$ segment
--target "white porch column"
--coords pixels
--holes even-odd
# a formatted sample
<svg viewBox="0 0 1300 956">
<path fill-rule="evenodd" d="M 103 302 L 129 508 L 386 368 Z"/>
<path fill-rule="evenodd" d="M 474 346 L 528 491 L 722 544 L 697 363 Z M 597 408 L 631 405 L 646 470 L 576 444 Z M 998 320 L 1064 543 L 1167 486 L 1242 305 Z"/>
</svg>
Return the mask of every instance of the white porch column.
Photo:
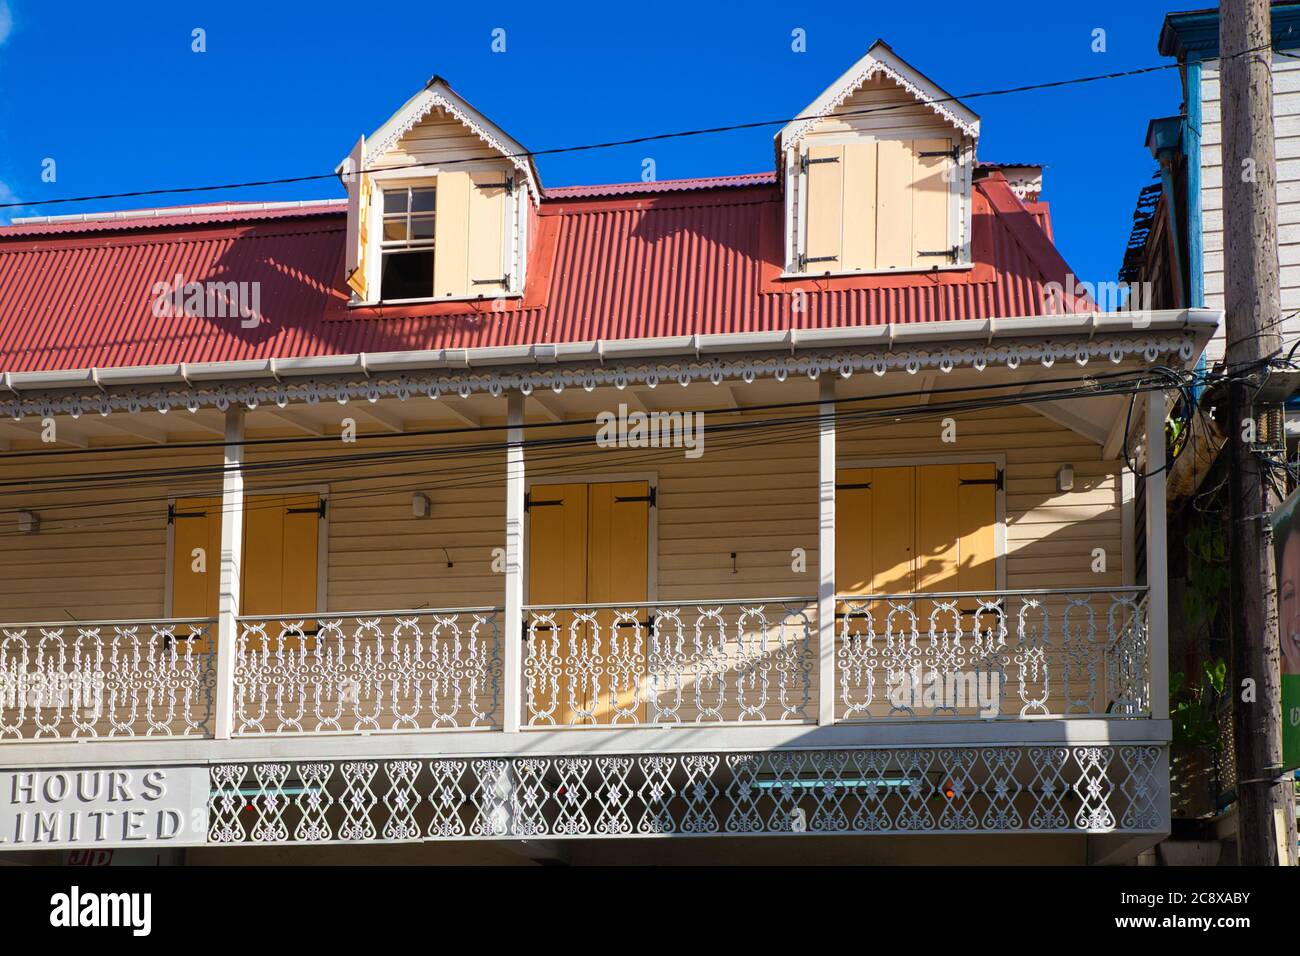
<svg viewBox="0 0 1300 956">
<path fill-rule="evenodd" d="M 1146 571 L 1148 587 L 1148 636 L 1150 671 L 1151 717 L 1158 719 L 1168 719 L 1168 570 L 1167 566 L 1165 442 L 1164 427 L 1166 410 L 1164 392 L 1156 390 L 1148 393 L 1146 420 L 1146 474 L 1145 484 Z"/>
<path fill-rule="evenodd" d="M 835 649 L 836 645 L 835 608 L 835 538 L 836 435 L 833 372 L 823 372 L 819 381 L 819 459 L 818 615 L 818 724 L 829 725 L 835 722 Z"/>
<path fill-rule="evenodd" d="M 217 643 L 215 718 L 215 738 L 228 740 L 232 735 L 234 720 L 234 677 L 241 583 L 244 507 L 244 479 L 242 471 L 244 460 L 244 408 L 232 407 L 226 411 L 224 458 L 221 504 L 221 543 Z"/>
<path fill-rule="evenodd" d="M 525 469 L 523 417 L 524 396 L 516 390 L 508 393 L 507 419 L 506 534 L 505 554 L 504 619 L 502 625 L 504 681 L 504 732 L 519 732 L 523 707 L 522 681 L 524 641 L 523 602 L 523 546 L 525 491 Z"/>
</svg>

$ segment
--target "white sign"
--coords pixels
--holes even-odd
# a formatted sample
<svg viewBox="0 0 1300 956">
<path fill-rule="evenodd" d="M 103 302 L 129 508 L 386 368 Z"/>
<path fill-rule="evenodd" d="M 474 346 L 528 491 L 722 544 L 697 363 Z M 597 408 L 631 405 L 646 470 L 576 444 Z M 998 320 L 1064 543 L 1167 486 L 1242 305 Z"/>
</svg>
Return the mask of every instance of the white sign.
<svg viewBox="0 0 1300 956">
<path fill-rule="evenodd" d="M 203 844 L 206 840 L 208 791 L 209 787 L 207 767 L 0 770 L 0 850 L 69 847 L 118 847 L 162 845 L 177 846 Z"/>
</svg>

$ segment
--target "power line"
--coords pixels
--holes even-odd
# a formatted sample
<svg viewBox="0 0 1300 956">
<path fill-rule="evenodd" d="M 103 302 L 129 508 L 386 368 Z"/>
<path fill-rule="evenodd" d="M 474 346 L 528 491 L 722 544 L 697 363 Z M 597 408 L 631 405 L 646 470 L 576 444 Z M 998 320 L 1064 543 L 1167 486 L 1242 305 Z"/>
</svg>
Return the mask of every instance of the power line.
<svg viewBox="0 0 1300 956">
<path fill-rule="evenodd" d="M 371 464 L 398 459 L 415 459 L 453 454 L 498 452 L 512 446 L 508 440 L 457 446 L 433 446 L 370 452 L 353 452 L 323 457 L 271 459 L 263 462 L 244 463 L 240 468 L 243 472 L 268 471 L 318 465 L 321 461 L 333 463 Z M 1116 373 L 987 385 L 981 384 L 931 390 L 930 395 L 993 391 L 997 389 L 1022 388 L 1028 385 L 1066 386 L 1073 382 L 1082 382 L 1084 394 L 1100 394 L 1117 387 L 1126 393 L 1129 381 L 1144 374 L 1137 370 Z M 93 480 L 100 487 L 108 486 L 111 480 L 142 480 L 226 474 L 225 462 L 177 468 L 153 469 L 109 473 Z M 0 483 L 0 488 L 44 489 L 86 479 L 52 476 L 35 478 L 17 478 Z M 823 404 L 817 400 L 747 406 L 747 411 L 793 411 Z M 879 401 L 915 395 L 915 391 L 837 399 L 836 406 Z M 562 422 L 534 423 L 525 426 L 526 430 L 566 427 L 581 427 L 599 424 L 598 418 Z M 481 426 L 467 429 L 427 430 L 426 435 L 462 434 L 466 431 L 499 432 L 510 426 Z M 524 439 L 522 447 L 541 447 L 549 443 L 547 439 Z M 901 406 L 866 409 L 866 413 L 888 415 Z M 1074 391 L 1058 389 L 1047 393 L 1034 393 L 1055 398 Z M 963 411 L 967 406 L 959 402 L 942 407 Z M 158 451 L 159 445 L 135 446 L 146 451 Z M 729 430 L 735 423 L 714 426 L 714 430 Z M 103 447 L 92 450 L 113 453 L 118 449 Z M 1013 396 L 1022 401 L 1029 396 L 1017 391 Z M 561 438 L 554 441 L 564 443 L 575 439 Z M 1110 385 L 1097 384 L 1104 378 Z M 312 441 L 322 441 L 313 435 Z"/>
<path fill-rule="evenodd" d="M 229 442 L 224 439 L 184 442 L 166 442 L 168 452 L 195 449 L 214 450 L 226 447 L 249 447 L 298 444 L 337 443 L 340 439 L 338 435 L 322 436 L 299 436 L 244 439 Z M 152 452 L 160 449 L 157 443 L 77 448 L 30 449 L 0 453 L 0 463 L 12 459 L 45 456 L 83 456 L 141 451 Z M 438 437 L 458 434 L 508 431 L 510 424 L 488 425 L 479 424 L 446 428 L 419 429 L 399 432 L 358 433 L 357 440 L 394 440 L 415 437 Z M 1021 386 L 1051 385 L 1070 381 L 1107 380 L 1129 377 L 1137 373 L 1133 369 L 1080 376 L 1076 378 L 1046 378 L 1019 380 L 1015 384 Z M 745 406 L 745 411 L 771 411 L 815 406 L 823 403 L 817 399 L 798 401 L 766 403 Z M 896 398 L 904 398 L 917 394 L 915 389 L 854 397 L 842 397 L 835 400 L 836 405 Z M 600 424 L 598 418 L 526 423 L 524 429 L 555 428 L 588 424 Z M 1010 385 L 980 385 L 930 388 L 929 395 L 988 390 Z"/>
<path fill-rule="evenodd" d="M 847 431 L 886 427 L 904 418 L 937 418 L 957 411 L 1001 407 L 1074 397 L 1084 397 L 1127 392 L 1127 387 L 1116 385 L 1102 392 L 1088 388 L 1025 395 L 1019 393 L 944 405 L 921 405 L 855 410 L 847 413 L 835 412 L 831 417 L 841 428 L 841 419 L 849 424 Z M 481 478 L 480 484 L 500 484 L 506 476 L 498 464 L 489 470 L 457 469 L 439 468 L 437 472 L 421 471 L 345 478 L 342 483 L 353 484 L 404 477 L 419 477 L 425 480 L 416 486 L 387 486 L 365 491 L 331 493 L 331 501 L 373 497 L 402 490 L 417 490 L 454 484 L 457 488 L 473 487 L 472 479 Z M 773 440 L 773 433 L 789 433 L 789 441 L 808 441 L 812 431 L 809 426 L 822 420 L 823 415 L 782 420 L 732 423 L 712 427 L 709 432 L 735 432 L 740 441 L 728 443 L 724 434 L 723 448 L 732 449 L 780 443 Z M 571 473 L 570 459 L 584 459 L 589 464 L 589 451 L 550 455 L 542 460 L 558 463 L 549 468 L 537 466 L 537 457 L 530 457 L 529 475 L 533 477 L 555 473 Z M 252 489 L 251 495 L 272 495 L 316 477 L 316 473 L 336 466 L 332 459 L 316 462 L 316 468 L 289 486 Z M 157 521 L 158 513 L 155 509 L 113 516 L 100 525 L 121 524 L 135 518 Z M 544 441 L 548 444 L 563 442 L 565 446 L 590 443 L 592 435 L 581 435 Z M 97 501 L 86 504 L 54 507 L 66 511 L 79 508 L 103 509 L 114 502 Z M 653 460 L 676 454 L 678 449 L 657 449 L 639 458 Z M 1143 385 L 1140 379 L 1133 388 L 1146 391 L 1168 387 L 1156 383 Z M 762 432 L 757 442 L 744 442 L 744 431 Z M 116 502 L 120 504 L 147 502 L 157 504 L 157 496 Z M 625 453 L 619 459 L 620 467 L 637 461 L 637 456 Z M 429 457 L 446 458 L 448 449 L 432 449 Z M 476 455 L 483 446 L 467 446 Z M 244 510 L 258 510 L 258 506 L 246 506 Z M 429 478 L 444 480 L 430 485 Z M 85 524 L 67 530 L 85 529 Z M 22 532 L 7 532 L 0 535 L 7 536 Z"/>
<path fill-rule="evenodd" d="M 795 116 L 652 134 L 624 139 L 503 154 L 507 159 L 531 159 L 541 156 L 588 151 L 788 124 L 796 121 L 820 119 L 816 114 Z M 0 203 L 0 208 L 33 207 L 102 200 L 292 184 L 336 178 L 336 172 L 323 173 L 226 183 L 126 191 L 41 200 Z M 934 105 L 972 99 L 1017 94 L 1133 77 L 1177 68 L 1181 65 L 1175 62 L 1087 76 L 989 90 L 977 91 L 925 100 L 923 105 Z M 444 167 L 478 160 L 462 159 L 410 163 L 382 167 L 385 171 L 435 166 Z M 839 112 L 836 116 L 856 116 L 912 107 L 913 103 L 908 102 Z M 1269 49 L 1271 45 L 1264 45 L 1229 56 L 1243 56 Z M 354 174 L 367 174 L 379 168 L 358 169 Z"/>
</svg>

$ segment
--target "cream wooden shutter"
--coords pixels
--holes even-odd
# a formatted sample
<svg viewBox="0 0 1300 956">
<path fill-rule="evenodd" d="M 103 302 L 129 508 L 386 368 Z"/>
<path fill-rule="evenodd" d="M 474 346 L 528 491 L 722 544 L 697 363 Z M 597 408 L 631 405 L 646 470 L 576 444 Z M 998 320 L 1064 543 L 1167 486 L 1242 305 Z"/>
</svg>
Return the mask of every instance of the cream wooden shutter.
<svg viewBox="0 0 1300 956">
<path fill-rule="evenodd" d="M 821 146 L 809 148 L 805 156 L 807 197 L 806 210 L 806 239 L 801 271 L 814 274 L 842 271 L 842 237 L 844 146 Z"/>
<path fill-rule="evenodd" d="M 913 263 L 912 208 L 915 165 L 911 142 L 900 140 L 880 140 L 878 144 L 877 167 L 878 179 L 876 269 L 909 269 Z"/>
<path fill-rule="evenodd" d="M 366 218 L 369 214 L 369 200 L 370 196 L 369 177 L 361 173 L 365 163 L 365 139 L 363 135 L 357 142 L 348 158 L 344 178 L 348 194 L 345 251 L 345 280 L 361 299 L 365 301 L 367 288 L 365 247 L 367 242 Z"/>
<path fill-rule="evenodd" d="M 505 258 L 507 212 L 512 189 L 510 173 L 503 171 L 485 171 L 470 173 L 471 187 L 469 195 L 468 236 L 468 295 L 496 296 L 508 292 L 507 265 Z"/>
<path fill-rule="evenodd" d="M 949 264 L 954 260 L 947 254 L 955 241 L 950 232 L 951 195 L 951 179 L 955 163 L 950 153 L 953 148 L 953 141 L 945 138 L 913 141 L 915 163 L 912 187 L 912 221 L 913 263 L 918 269 Z M 941 253 L 927 256 L 923 253 Z"/>
<path fill-rule="evenodd" d="M 434 294 L 436 298 L 462 298 L 470 295 L 468 277 L 468 249 L 470 198 L 473 190 L 470 173 L 463 171 L 440 172 L 436 182 L 436 214 L 435 237 Z"/>
<path fill-rule="evenodd" d="M 870 270 L 876 268 L 877 176 L 877 144 L 873 142 L 850 143 L 843 147 L 843 170 L 842 179 L 843 203 L 841 271 Z"/>
</svg>

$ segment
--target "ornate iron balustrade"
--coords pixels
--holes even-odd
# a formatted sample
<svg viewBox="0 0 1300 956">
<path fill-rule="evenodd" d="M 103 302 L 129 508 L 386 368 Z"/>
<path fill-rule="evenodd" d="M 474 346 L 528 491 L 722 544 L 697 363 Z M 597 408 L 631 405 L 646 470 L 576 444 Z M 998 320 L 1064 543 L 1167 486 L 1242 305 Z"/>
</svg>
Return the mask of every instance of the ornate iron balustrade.
<svg viewBox="0 0 1300 956">
<path fill-rule="evenodd" d="M 524 659 L 525 723 L 529 726 L 620 725 L 812 720 L 812 623 L 815 598 L 775 598 L 742 601 L 586 605 L 562 608 L 536 606 L 525 609 L 527 646 Z"/>
<path fill-rule="evenodd" d="M 304 616 L 277 616 L 240 618 L 234 669 L 234 731 L 235 736 L 387 732 L 498 727 L 502 724 L 499 608 L 479 607 L 441 610 L 410 610 Z"/>
<path fill-rule="evenodd" d="M 1167 825 L 1160 780 L 1163 746 L 1136 745 L 823 750 L 766 752 L 413 759 L 336 762 L 288 762 L 215 765 L 211 768 L 208 843 L 220 844 L 383 842 L 432 840 L 946 833 L 1060 833 L 1155 832 Z"/>
<path fill-rule="evenodd" d="M 1149 716 L 1149 672 L 1145 588 L 1098 588 L 1089 589 L 846 596 L 837 599 L 837 716 L 842 719 L 941 717 Z"/>
<path fill-rule="evenodd" d="M 214 621 L 201 619 L 10 624 L 0 625 L 0 740 L 97 739 L 143 737 L 210 737 L 215 677 L 213 655 Z"/>
</svg>

